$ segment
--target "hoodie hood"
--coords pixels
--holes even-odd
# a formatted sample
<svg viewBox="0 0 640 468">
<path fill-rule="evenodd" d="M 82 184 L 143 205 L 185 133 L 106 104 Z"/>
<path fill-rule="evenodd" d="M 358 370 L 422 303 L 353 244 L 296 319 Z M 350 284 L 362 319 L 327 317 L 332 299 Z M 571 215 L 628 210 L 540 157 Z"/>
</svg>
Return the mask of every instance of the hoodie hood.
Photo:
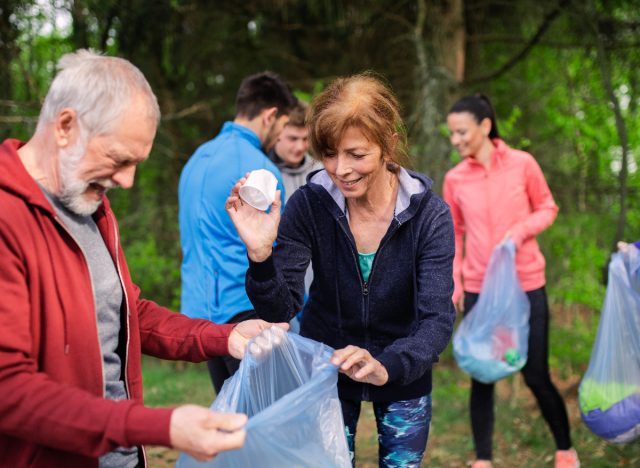
<svg viewBox="0 0 640 468">
<path fill-rule="evenodd" d="M 400 168 L 399 177 L 399 187 L 395 210 L 395 218 L 400 222 L 404 222 L 413 216 L 420 202 L 432 187 L 432 180 L 422 174 L 402 168 Z M 309 174 L 308 179 L 311 189 L 324 191 L 332 198 L 342 215 L 346 215 L 346 201 L 344 196 L 333 182 L 325 169 Z"/>
<path fill-rule="evenodd" d="M 27 203 L 37 207 L 49 213 L 52 217 L 56 216 L 55 210 L 51 205 L 35 180 L 27 171 L 19 156 L 18 150 L 26 143 L 15 139 L 7 139 L 0 146 L 0 189 L 7 191 L 22 199 Z M 103 201 L 94 214 L 92 218 L 96 219 L 104 214 L 108 204 L 107 196 L 103 196 Z"/>
<path fill-rule="evenodd" d="M 29 204 L 37 206 L 54 215 L 54 211 L 47 199 L 40 189 L 37 183 L 27 171 L 18 154 L 18 149 L 24 145 L 24 142 L 14 139 L 6 139 L 0 146 L 0 189 L 7 191 L 24 200 Z"/>
<path fill-rule="evenodd" d="M 281 158 L 277 154 L 273 148 L 268 154 L 269 159 L 276 165 L 283 175 L 300 176 L 300 175 L 305 176 L 311 171 L 322 168 L 322 164 L 314 159 L 307 153 L 305 154 L 301 164 L 296 167 L 287 166 Z"/>
</svg>

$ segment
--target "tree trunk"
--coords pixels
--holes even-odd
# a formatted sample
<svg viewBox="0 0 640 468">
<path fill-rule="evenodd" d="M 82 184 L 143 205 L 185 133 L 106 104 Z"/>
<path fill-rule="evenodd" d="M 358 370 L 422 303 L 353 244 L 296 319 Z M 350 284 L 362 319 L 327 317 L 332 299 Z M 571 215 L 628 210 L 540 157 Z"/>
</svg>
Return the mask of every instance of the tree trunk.
<svg viewBox="0 0 640 468">
<path fill-rule="evenodd" d="M 599 26 L 596 7 L 592 6 L 593 15 L 590 25 L 593 32 L 596 48 L 598 65 L 600 70 L 604 88 L 608 99 L 611 105 L 615 119 L 615 124 L 622 152 L 621 161 L 621 167 L 618 176 L 619 186 L 618 190 L 619 206 L 619 211 L 615 239 L 613 239 L 611 246 L 611 251 L 615 251 L 617 242 L 625 238 L 627 198 L 628 186 L 627 188 L 628 176 L 629 148 L 626 124 L 623 117 L 620 102 L 615 93 L 612 78 L 612 70 L 605 46 L 608 41 L 606 33 Z"/>
<path fill-rule="evenodd" d="M 416 158 L 416 169 L 425 172 L 433 179 L 436 190 L 440 189 L 445 172 L 451 165 L 448 157 L 450 150 L 448 139 L 442 129 L 447 110 L 451 102 L 453 94 L 464 77 L 465 53 L 465 33 L 462 0 L 450 0 L 442 2 L 434 2 L 426 0 L 417 0 L 417 15 L 412 35 L 417 60 L 415 73 L 416 77 L 415 106 L 412 114 L 408 120 L 409 131 L 411 135 L 412 151 Z M 431 21 L 432 16 L 439 21 Z"/>
</svg>

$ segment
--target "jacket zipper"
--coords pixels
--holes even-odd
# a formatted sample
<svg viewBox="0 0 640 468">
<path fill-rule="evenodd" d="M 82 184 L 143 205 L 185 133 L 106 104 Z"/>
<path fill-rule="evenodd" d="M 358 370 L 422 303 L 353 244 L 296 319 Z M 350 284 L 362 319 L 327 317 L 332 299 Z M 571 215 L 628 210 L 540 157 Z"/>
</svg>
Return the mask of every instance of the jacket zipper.
<svg viewBox="0 0 640 468">
<path fill-rule="evenodd" d="M 119 244 L 119 235 L 116 226 L 116 222 L 113 213 L 109 212 L 109 216 L 112 222 L 114 235 L 115 235 L 115 242 L 114 246 L 116 263 L 116 268 L 123 292 L 123 296 L 125 305 L 126 319 L 126 337 L 125 356 L 123 381 L 125 385 L 125 390 L 128 398 L 131 399 L 128 377 L 128 372 L 130 336 L 130 327 L 129 318 L 130 312 L 127 292 L 124 281 L 122 277 L 119 260 L 119 252 L 118 248 Z M 143 459 L 142 466 L 147 466 L 147 461 L 145 448 L 142 444 L 140 447 Z"/>
<path fill-rule="evenodd" d="M 363 298 L 362 305 L 362 315 L 365 326 L 365 341 L 366 345 L 370 345 L 368 298 L 367 296 L 370 294 L 370 281 L 373 275 L 374 269 L 378 255 L 401 224 L 395 216 L 392 220 L 393 223 L 394 218 L 397 222 L 397 225 L 383 237 L 382 241 L 376 252 L 369 275 L 368 281 L 364 280 L 357 256 L 357 249 L 354 243 L 353 244 L 346 229 L 341 222 L 338 222 L 347 238 L 347 239 L 352 245 L 352 253 L 361 284 Z M 370 384 L 362 383 L 362 401 L 369 401 L 369 390 Z"/>
<path fill-rule="evenodd" d="M 491 205 L 490 182 L 490 173 L 489 169 L 484 168 L 485 172 L 485 176 L 484 180 L 485 184 L 485 199 L 487 214 L 487 219 L 489 220 L 488 224 L 489 228 L 489 239 L 492 244 L 494 239 L 494 234 Z"/>
<path fill-rule="evenodd" d="M 116 268 L 123 293 L 126 316 L 126 329 L 127 335 L 125 351 L 124 376 L 123 380 L 125 384 L 126 393 L 129 398 L 131 397 L 129 389 L 128 376 L 128 352 L 130 341 L 130 329 L 129 318 L 130 312 L 129 308 L 127 291 L 121 273 L 119 261 L 119 253 L 118 249 L 119 241 L 119 237 L 114 218 L 112 213 L 109 213 L 113 225 L 113 229 L 115 237 L 115 243 L 114 247 L 116 262 Z"/>
<path fill-rule="evenodd" d="M 80 250 L 83 256 L 87 270 L 89 274 L 92 294 L 92 300 L 94 307 L 94 314 L 96 318 L 96 325 L 95 329 L 96 333 L 96 337 L 98 341 L 101 360 L 100 361 L 103 392 L 103 398 L 106 393 L 106 383 L 104 379 L 104 358 L 99 336 L 97 320 L 97 311 L 95 301 L 95 293 L 92 275 L 88 263 L 87 257 L 85 251 L 72 233 L 57 215 L 53 217 L 56 221 L 71 238 L 76 244 Z M 68 343 L 65 343 L 65 355 L 68 351 Z"/>
</svg>

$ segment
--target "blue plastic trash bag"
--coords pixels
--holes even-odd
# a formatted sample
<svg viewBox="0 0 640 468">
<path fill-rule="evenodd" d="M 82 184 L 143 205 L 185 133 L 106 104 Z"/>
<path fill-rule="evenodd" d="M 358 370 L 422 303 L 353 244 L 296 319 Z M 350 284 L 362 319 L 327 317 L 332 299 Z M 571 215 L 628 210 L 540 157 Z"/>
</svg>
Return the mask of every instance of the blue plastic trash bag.
<svg viewBox="0 0 640 468">
<path fill-rule="evenodd" d="M 520 286 L 517 276 L 515 262 L 515 246 L 510 239 L 496 246 L 492 253 L 478 300 L 474 306 L 463 319 L 455 332 L 453 342 L 454 355 L 460 368 L 477 380 L 484 383 L 492 383 L 520 370 L 526 363 L 528 347 L 530 304 L 527 296 Z"/>
<path fill-rule="evenodd" d="M 638 282 L 640 267 L 640 251 L 631 245 L 626 251 L 613 254 L 609 267 L 609 278 L 596 339 L 591 355 L 589 366 L 579 388 L 579 403 L 583 420 L 587 426 L 593 433 L 606 440 L 615 443 L 625 443 L 636 439 L 640 434 L 640 286 Z"/>
<path fill-rule="evenodd" d="M 177 468 L 208 467 L 235 467 L 239 468 L 258 467 L 350 467 L 351 463 L 345 434 L 345 430 L 337 388 L 337 367 L 330 363 L 333 350 L 324 344 L 272 327 L 251 340 L 238 371 L 226 381 L 211 407 L 212 411 L 244 413 L 248 415 L 245 444 L 241 449 L 222 453 L 209 462 L 201 463 L 185 454 L 180 455 Z"/>
</svg>

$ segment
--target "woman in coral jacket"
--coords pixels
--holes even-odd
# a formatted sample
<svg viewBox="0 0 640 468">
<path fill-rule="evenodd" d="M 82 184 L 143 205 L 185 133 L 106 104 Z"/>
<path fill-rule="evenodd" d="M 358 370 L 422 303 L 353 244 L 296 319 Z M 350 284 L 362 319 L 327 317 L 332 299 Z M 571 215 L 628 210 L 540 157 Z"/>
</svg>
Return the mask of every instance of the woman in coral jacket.
<svg viewBox="0 0 640 468">
<path fill-rule="evenodd" d="M 444 199 L 450 206 L 454 222 L 456 245 L 454 265 L 454 291 L 453 300 L 459 310 L 469 311 L 477 301 L 492 249 L 507 237 L 516 245 L 516 264 L 519 280 L 531 303 L 529 347 L 528 361 L 522 371 L 526 384 L 534 393 L 541 411 L 550 428 L 556 443 L 555 467 L 579 467 L 579 462 L 575 450 L 571 448 L 570 428 L 564 402 L 551 380 L 548 365 L 548 336 L 549 314 L 545 285 L 545 261 L 535 237 L 554 222 L 558 210 L 540 167 L 530 154 L 510 148 L 499 136 L 493 108 L 486 96 L 476 95 L 462 98 L 452 106 L 447 119 L 452 144 L 464 159 L 446 174 L 444 185 Z M 482 383 L 472 379 L 470 404 L 471 422 L 477 459 L 472 468 L 491 467 L 494 414 L 494 385 Z"/>
</svg>

